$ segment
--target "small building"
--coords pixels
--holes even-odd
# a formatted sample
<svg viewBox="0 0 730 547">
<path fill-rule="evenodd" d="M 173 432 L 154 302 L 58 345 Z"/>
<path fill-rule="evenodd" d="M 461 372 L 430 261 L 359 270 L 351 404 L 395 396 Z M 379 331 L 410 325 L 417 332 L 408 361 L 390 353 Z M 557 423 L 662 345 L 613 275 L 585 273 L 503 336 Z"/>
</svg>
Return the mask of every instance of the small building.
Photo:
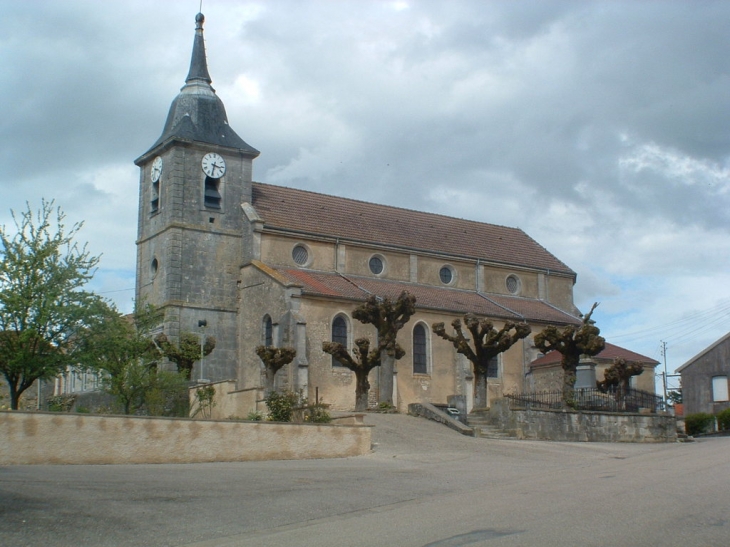
<svg viewBox="0 0 730 547">
<path fill-rule="evenodd" d="M 611 366 L 617 358 L 622 358 L 628 361 L 641 363 L 644 367 L 643 373 L 631 378 L 631 388 L 648 392 L 655 393 L 655 367 L 660 363 L 653 359 L 613 344 L 606 343 L 604 349 L 595 356 L 591 357 L 589 361 L 595 365 L 595 381 L 603 381 L 605 370 Z M 563 371 L 561 367 L 561 354 L 555 350 L 538 358 L 530 364 L 530 379 L 527 383 L 532 391 L 557 391 L 562 390 L 563 382 Z"/>
<path fill-rule="evenodd" d="M 685 415 L 701 412 L 716 414 L 720 411 L 730 407 L 728 378 L 730 377 L 730 332 L 685 363 L 675 371 L 681 375 L 682 393 Z"/>
</svg>

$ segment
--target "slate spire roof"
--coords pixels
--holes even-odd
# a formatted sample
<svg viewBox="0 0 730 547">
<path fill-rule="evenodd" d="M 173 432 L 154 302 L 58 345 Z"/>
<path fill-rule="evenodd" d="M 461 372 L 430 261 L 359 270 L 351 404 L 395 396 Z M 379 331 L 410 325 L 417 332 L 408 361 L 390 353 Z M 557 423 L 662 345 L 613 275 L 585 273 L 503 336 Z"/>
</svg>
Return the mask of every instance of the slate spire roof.
<svg viewBox="0 0 730 547">
<path fill-rule="evenodd" d="M 196 24 L 194 43 L 189 72 L 185 83 L 190 83 L 194 80 L 201 80 L 209 84 L 213 83 L 208 72 L 203 31 L 203 24 L 205 19 L 203 13 L 198 13 L 195 18 Z"/>
<path fill-rule="evenodd" d="M 198 12 L 195 19 L 196 23 L 194 42 L 189 71 L 185 84 L 171 105 L 162 134 L 149 151 L 168 141 L 172 140 L 195 141 L 238 149 L 252 157 L 259 156 L 259 151 L 247 144 L 229 125 L 224 105 L 211 85 L 212 81 L 208 72 L 203 31 L 204 15 Z"/>
</svg>

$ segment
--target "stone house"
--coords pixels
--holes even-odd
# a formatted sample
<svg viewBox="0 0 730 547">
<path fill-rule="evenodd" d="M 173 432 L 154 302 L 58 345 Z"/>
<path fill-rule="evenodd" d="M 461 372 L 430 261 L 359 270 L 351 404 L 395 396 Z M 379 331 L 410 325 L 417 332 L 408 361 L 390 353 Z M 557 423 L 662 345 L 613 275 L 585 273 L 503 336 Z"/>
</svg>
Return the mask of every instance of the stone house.
<svg viewBox="0 0 730 547">
<path fill-rule="evenodd" d="M 394 402 L 400 410 L 415 402 L 445 403 L 449 395 L 463 395 L 471 405 L 473 378 L 469 362 L 455 352 L 451 344 L 431 334 L 434 321 L 448 324 L 468 311 L 491 319 L 499 329 L 505 321 L 528 322 L 535 334 L 548 324 L 562 325 L 580 322 L 572 297 L 577 274 L 521 230 L 256 182 L 252 178 L 252 162 L 260 153 L 237 135 L 229 125 L 223 104 L 211 86 L 203 40 L 203 15 L 197 15 L 191 66 L 184 86 L 172 104 L 161 137 L 135 162 L 140 168 L 140 184 L 136 298 L 165 310 L 164 332 L 173 339 L 184 331 L 216 336 L 217 348 L 193 371 L 193 377 L 229 384 L 239 391 L 262 386 L 262 365 L 253 349 L 258 345 L 292 346 L 298 351 L 295 361 L 276 375 L 279 387 L 301 391 L 311 399 L 316 395 L 336 409 L 353 409 L 355 398 L 355 376 L 321 350 L 322 341 L 335 340 L 352 347 L 355 339 L 368 335 L 374 343 L 375 329 L 352 319 L 352 310 L 370 295 L 395 298 L 405 289 L 417 297 L 417 313 L 398 335 L 407 355 L 397 363 L 394 379 L 381 379 L 377 368 L 371 374 L 371 394 L 377 398 L 381 385 L 392 385 Z M 521 389 L 536 352 L 529 337 L 500 356 L 490 374 L 488 399 Z"/>
<path fill-rule="evenodd" d="M 586 362 L 592 365 L 595 372 L 595 381 L 603 381 L 605 370 L 611 366 L 617 358 L 622 358 L 628 361 L 641 363 L 644 367 L 642 374 L 632 377 L 631 384 L 632 388 L 648 392 L 655 393 L 655 367 L 660 364 L 656 360 L 607 342 L 604 349 L 598 354 L 580 363 L 582 367 Z M 526 384 L 526 388 L 532 391 L 561 391 L 563 384 L 563 371 L 561 365 L 561 356 L 558 352 L 553 351 L 533 361 L 529 366 L 530 372 Z M 581 372 L 579 369 L 577 385 L 581 382 Z M 591 385 L 584 385 L 580 387 L 595 387 L 595 382 Z"/>
<path fill-rule="evenodd" d="M 676 370 L 681 376 L 682 395 L 685 415 L 701 412 L 716 414 L 720 411 L 730 407 L 729 387 L 728 380 L 730 376 L 730 332 L 685 363 Z"/>
</svg>

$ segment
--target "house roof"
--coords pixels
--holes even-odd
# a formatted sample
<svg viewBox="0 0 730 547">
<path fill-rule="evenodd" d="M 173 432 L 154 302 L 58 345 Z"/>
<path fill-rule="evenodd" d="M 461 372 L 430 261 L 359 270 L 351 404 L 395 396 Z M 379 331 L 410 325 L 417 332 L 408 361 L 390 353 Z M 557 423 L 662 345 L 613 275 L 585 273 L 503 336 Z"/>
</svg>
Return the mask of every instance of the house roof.
<svg viewBox="0 0 730 547">
<path fill-rule="evenodd" d="M 730 340 L 730 332 L 712 344 L 690 359 L 674 371 L 680 373 L 692 365 L 702 357 L 713 349 L 729 340 Z"/>
<path fill-rule="evenodd" d="M 260 183 L 253 183 L 253 205 L 264 221 L 264 229 L 282 230 L 348 241 L 388 246 L 542 270 L 576 277 L 576 273 L 520 229 L 461 219 L 295 189 Z"/>
<path fill-rule="evenodd" d="M 525 298 L 479 293 L 478 292 L 367 277 L 344 275 L 332 272 L 323 272 L 297 269 L 275 268 L 254 262 L 257 267 L 269 275 L 274 271 L 278 280 L 286 279 L 292 285 L 300 287 L 304 296 L 335 298 L 362 301 L 372 294 L 393 299 L 397 298 L 403 290 L 408 291 L 416 297 L 417 308 L 445 311 L 461 314 L 469 312 L 482 316 L 518 322 L 522 321 L 565 324 L 579 324 L 579 319 L 543 301 Z"/>
<path fill-rule="evenodd" d="M 594 358 L 598 360 L 611 361 L 617 358 L 622 358 L 628 361 L 639 362 L 646 365 L 656 366 L 660 363 L 654 359 L 606 342 L 604 349 L 598 354 Z M 562 356 L 558 351 L 552 351 L 530 363 L 530 368 L 535 368 L 552 366 L 560 363 Z"/>
</svg>

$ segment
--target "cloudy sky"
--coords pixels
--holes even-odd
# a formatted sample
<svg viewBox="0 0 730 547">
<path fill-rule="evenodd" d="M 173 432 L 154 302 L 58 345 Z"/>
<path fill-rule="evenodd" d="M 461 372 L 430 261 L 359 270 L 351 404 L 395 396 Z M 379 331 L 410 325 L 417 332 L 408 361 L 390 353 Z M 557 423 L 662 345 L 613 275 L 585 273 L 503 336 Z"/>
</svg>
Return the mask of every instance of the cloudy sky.
<svg viewBox="0 0 730 547">
<path fill-rule="evenodd" d="M 595 318 L 608 340 L 661 361 L 660 342 L 666 341 L 669 372 L 730 330 L 730 32 L 730 2 L 718 1 L 464 1 L 204 0 L 205 34 L 211 78 L 237 134 L 262 152 L 254 167 L 255 180 L 521 228 L 579 273 L 574 295 L 581 310 L 599 300 Z M 104 253 L 93 287 L 129 311 L 133 299 L 138 172 L 133 163 L 160 135 L 169 106 L 187 73 L 199 0 L 41 1 L 10 2 L 1 1 L 3 17 L 0 140 L 0 224 L 11 225 L 10 209 L 38 208 L 41 198 L 55 199 L 72 221 L 86 221 L 80 236 L 94 253 Z"/>
</svg>

